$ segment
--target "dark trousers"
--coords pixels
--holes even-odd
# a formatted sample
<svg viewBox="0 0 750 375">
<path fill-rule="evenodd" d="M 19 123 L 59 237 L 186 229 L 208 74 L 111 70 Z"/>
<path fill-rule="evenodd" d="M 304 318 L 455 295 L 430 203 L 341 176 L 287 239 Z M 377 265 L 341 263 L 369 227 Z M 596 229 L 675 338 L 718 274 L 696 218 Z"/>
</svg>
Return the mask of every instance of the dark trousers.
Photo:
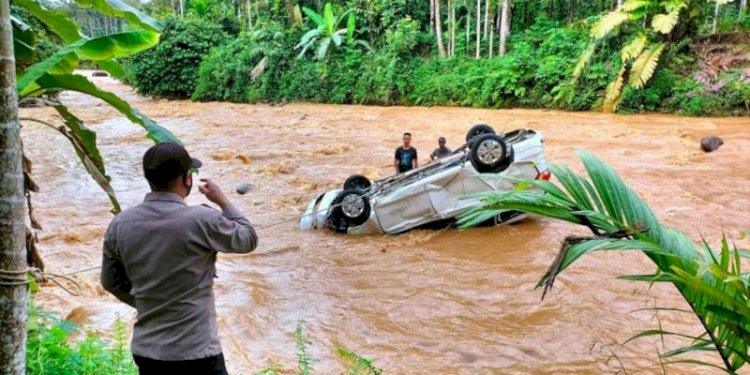
<svg viewBox="0 0 750 375">
<path fill-rule="evenodd" d="M 140 375 L 200 375 L 228 375 L 226 368 L 223 353 L 219 355 L 197 360 L 173 361 L 161 361 L 134 355 L 134 360 L 138 368 Z"/>
</svg>

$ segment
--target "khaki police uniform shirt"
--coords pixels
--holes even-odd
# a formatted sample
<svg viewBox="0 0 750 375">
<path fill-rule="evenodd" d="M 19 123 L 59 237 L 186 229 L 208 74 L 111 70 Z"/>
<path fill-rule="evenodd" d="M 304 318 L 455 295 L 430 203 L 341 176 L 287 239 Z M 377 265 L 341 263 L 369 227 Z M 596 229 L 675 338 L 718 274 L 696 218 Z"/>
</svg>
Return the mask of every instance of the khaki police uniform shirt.
<svg viewBox="0 0 750 375">
<path fill-rule="evenodd" d="M 178 194 L 164 192 L 152 192 L 147 195 L 144 202 L 119 214 L 109 226 L 104 241 L 101 281 L 104 288 L 122 301 L 136 308 L 138 312 L 131 347 L 133 354 L 152 359 L 170 361 L 199 359 L 219 355 L 222 351 L 218 336 L 213 289 L 217 252 L 234 253 L 248 253 L 257 247 L 257 236 L 248 219 L 234 206 L 230 205 L 222 212 L 206 206 L 187 206 Z"/>
</svg>

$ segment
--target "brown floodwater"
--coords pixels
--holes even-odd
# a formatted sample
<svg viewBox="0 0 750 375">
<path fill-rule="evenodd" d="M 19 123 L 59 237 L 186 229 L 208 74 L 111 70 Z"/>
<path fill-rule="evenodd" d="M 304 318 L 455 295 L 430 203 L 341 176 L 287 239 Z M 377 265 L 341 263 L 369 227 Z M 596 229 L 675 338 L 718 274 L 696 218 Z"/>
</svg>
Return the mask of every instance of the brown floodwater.
<svg viewBox="0 0 750 375">
<path fill-rule="evenodd" d="M 298 232 L 296 220 L 305 204 L 318 193 L 339 185 L 350 174 L 363 172 L 372 178 L 389 175 L 393 152 L 405 130 L 414 133 L 414 144 L 424 159 L 441 135 L 453 146 L 461 144 L 466 130 L 474 123 L 490 123 L 497 129 L 532 128 L 544 132 L 548 159 L 582 170 L 574 151 L 584 147 L 615 167 L 635 190 L 651 204 L 661 221 L 685 231 L 697 241 L 702 235 L 715 244 L 723 231 L 741 247 L 750 247 L 748 240 L 739 240 L 739 232 L 750 228 L 750 118 L 687 118 L 664 115 L 620 115 L 532 110 L 498 110 L 455 108 L 420 108 L 298 104 L 280 106 L 157 100 L 140 97 L 129 88 L 107 78 L 95 78 L 98 84 L 121 95 L 183 139 L 191 152 L 205 162 L 199 175 L 215 178 L 258 227 L 287 221 L 259 231 L 260 248 L 250 255 L 220 255 L 215 290 L 221 337 L 230 372 L 248 374 L 274 362 L 293 370 L 296 352 L 293 331 L 301 319 L 320 374 L 338 373 L 343 368 L 331 350 L 341 344 L 371 359 L 388 374 L 614 373 L 661 372 L 655 357 L 663 348 L 656 338 L 620 344 L 636 332 L 663 324 L 669 329 L 700 333 L 699 323 L 688 315 L 631 311 L 648 307 L 686 307 L 673 288 L 616 280 L 616 275 L 652 272 L 653 266 L 642 254 L 604 253 L 586 257 L 557 279 L 555 288 L 543 302 L 534 286 L 554 257 L 564 236 L 586 232 L 574 226 L 536 217 L 513 226 L 468 230 L 419 230 L 396 236 L 345 236 L 326 231 Z M 46 229 L 39 236 L 49 272 L 64 273 L 99 265 L 102 234 L 112 217 L 106 194 L 88 177 L 63 137 L 42 126 L 27 123 L 22 131 L 27 151 L 35 164 L 34 176 L 43 190 L 34 196 L 36 214 Z M 98 141 L 118 196 L 125 207 L 136 205 L 147 191 L 138 163 L 149 144 L 141 131 L 103 103 L 77 94 L 65 94 L 62 99 L 100 135 Z M 105 293 L 98 284 L 98 270 L 76 275 L 84 294 L 73 298 L 54 286 L 44 286 L 36 299 L 46 307 L 108 335 L 117 316 L 132 323 L 135 312 Z M 727 142 L 716 152 L 707 155 L 699 150 L 699 139 L 716 134 Z M 51 108 L 22 110 L 22 115 L 58 121 Z M 256 185 L 252 192 L 241 197 L 232 190 L 243 181 Z M 191 204 L 206 203 L 197 193 L 187 199 Z M 667 350 L 681 344 L 668 339 Z M 705 373 L 706 368 L 677 369 Z"/>
</svg>

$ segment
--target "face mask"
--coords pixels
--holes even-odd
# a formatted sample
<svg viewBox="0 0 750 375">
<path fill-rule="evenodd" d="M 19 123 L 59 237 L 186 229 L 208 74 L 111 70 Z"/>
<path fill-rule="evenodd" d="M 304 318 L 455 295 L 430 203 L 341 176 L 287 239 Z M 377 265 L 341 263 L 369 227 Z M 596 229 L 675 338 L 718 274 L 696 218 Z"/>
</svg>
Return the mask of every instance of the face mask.
<svg viewBox="0 0 750 375">
<path fill-rule="evenodd" d="M 192 180 L 191 178 L 190 180 L 190 184 L 187 184 L 185 181 L 185 179 L 183 179 L 183 185 L 185 186 L 186 190 L 186 196 L 189 196 L 192 190 L 193 185 Z"/>
</svg>

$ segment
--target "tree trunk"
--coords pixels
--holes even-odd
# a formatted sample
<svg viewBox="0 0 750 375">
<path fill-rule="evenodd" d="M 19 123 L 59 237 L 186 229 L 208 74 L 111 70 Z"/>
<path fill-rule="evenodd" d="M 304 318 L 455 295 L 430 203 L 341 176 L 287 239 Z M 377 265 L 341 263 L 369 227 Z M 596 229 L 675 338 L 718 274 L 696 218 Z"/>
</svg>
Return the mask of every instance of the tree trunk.
<svg viewBox="0 0 750 375">
<path fill-rule="evenodd" d="M 184 0 L 179 0 L 179 13 L 180 17 L 184 17 Z"/>
<path fill-rule="evenodd" d="M 450 49 L 451 51 L 450 55 L 455 56 L 456 34 L 456 0 L 452 0 L 451 3 L 451 40 L 450 45 L 451 45 Z"/>
<path fill-rule="evenodd" d="M 21 375 L 25 374 L 25 357 L 27 310 L 27 294 L 26 275 L 27 259 L 25 241 L 24 207 L 22 162 L 20 136 L 20 127 L 17 120 L 17 100 L 15 74 L 15 65 L 9 0 L 0 0 L 0 177 L 0 253 L 0 374 Z"/>
<path fill-rule="evenodd" d="M 618 9 L 619 10 L 622 6 L 622 0 L 617 0 L 617 5 L 616 9 Z"/>
<path fill-rule="evenodd" d="M 576 0 L 568 0 L 568 24 L 570 24 L 573 22 L 574 14 L 574 9 L 575 5 L 574 1 Z"/>
<path fill-rule="evenodd" d="M 467 57 L 469 55 L 470 35 L 470 23 L 471 13 L 467 5 L 466 27 L 466 34 L 465 53 Z"/>
<path fill-rule="evenodd" d="M 430 19 L 429 32 L 433 34 L 435 22 L 435 2 L 438 0 L 430 0 Z"/>
<path fill-rule="evenodd" d="M 487 34 L 489 34 L 490 24 L 490 0 L 486 0 L 484 3 L 484 38 L 487 39 Z"/>
<path fill-rule="evenodd" d="M 252 11 L 252 5 L 250 0 L 247 0 L 246 3 L 246 10 L 248 21 L 248 28 L 252 30 L 253 24 L 252 16 L 253 18 Z"/>
<path fill-rule="evenodd" d="M 503 57 L 506 53 L 506 47 L 507 37 L 509 29 L 510 16 L 509 11 L 509 0 L 503 0 L 502 4 L 501 17 L 501 24 L 499 32 L 500 43 L 499 50 L 499 55 Z"/>
<path fill-rule="evenodd" d="M 476 49 L 475 56 L 478 60 L 480 57 L 480 51 L 481 47 L 480 43 L 481 35 L 481 0 L 477 0 L 477 5 L 476 28 Z"/>
<path fill-rule="evenodd" d="M 718 21 L 720 10 L 720 5 L 719 1 L 716 1 L 715 7 L 715 11 L 714 16 L 712 28 L 712 34 L 716 34 L 717 32 L 718 25 Z"/>
<path fill-rule="evenodd" d="M 494 30 L 494 24 L 490 24 L 489 39 L 489 48 L 488 57 L 491 59 L 493 56 L 493 50 Z"/>
<path fill-rule="evenodd" d="M 747 6 L 747 0 L 741 0 L 739 7 L 738 23 L 739 22 L 740 22 L 744 19 L 745 13 Z"/>
<path fill-rule="evenodd" d="M 434 0 L 435 8 L 435 30 L 437 37 L 437 41 L 439 53 L 440 57 L 446 57 L 446 52 L 443 40 L 441 21 L 440 0 Z"/>
</svg>

